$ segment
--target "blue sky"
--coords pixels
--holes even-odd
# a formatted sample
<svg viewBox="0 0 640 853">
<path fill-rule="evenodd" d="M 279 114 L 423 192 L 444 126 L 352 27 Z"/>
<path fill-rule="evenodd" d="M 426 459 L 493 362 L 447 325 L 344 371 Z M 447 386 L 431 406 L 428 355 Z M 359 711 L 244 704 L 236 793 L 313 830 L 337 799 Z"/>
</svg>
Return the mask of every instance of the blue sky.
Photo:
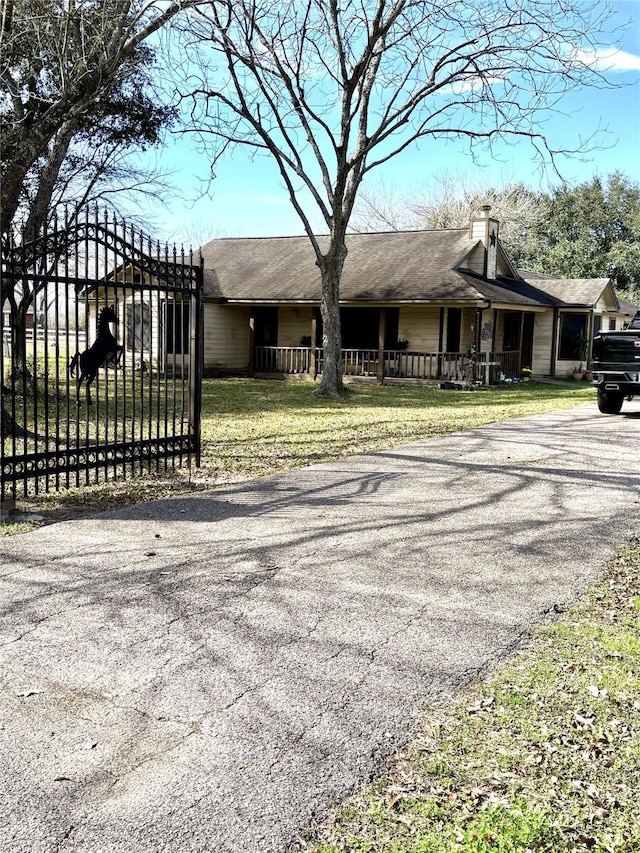
<svg viewBox="0 0 640 853">
<path fill-rule="evenodd" d="M 288 199 L 273 163 L 266 157 L 251 158 L 244 149 L 237 149 L 216 166 L 216 177 L 209 189 L 210 195 L 202 196 L 203 186 L 210 171 L 209 160 L 197 150 L 195 139 L 189 136 L 176 136 L 168 140 L 166 146 L 156 154 L 161 167 L 172 172 L 172 180 L 180 190 L 167 194 L 165 211 L 155 208 L 149 224 L 159 237 L 197 245 L 213 237 L 278 236 L 303 233 L 302 226 Z M 588 181 L 594 174 L 605 175 L 613 171 L 619 171 L 640 182 L 640 0 L 623 0 L 612 4 L 622 21 L 632 19 L 632 25 L 622 37 L 619 50 L 608 59 L 610 81 L 622 87 L 605 90 L 588 89 L 573 93 L 566 101 L 565 115 L 557 115 L 545 130 L 551 138 L 575 145 L 579 138 L 588 138 L 599 125 L 604 130 L 599 137 L 603 146 L 584 157 L 561 162 L 562 177 L 570 182 Z M 494 185 L 507 181 L 521 181 L 533 188 L 546 190 L 560 179 L 551 173 L 540 174 L 527 143 L 502 145 L 497 160 L 482 155 L 480 166 L 474 164 L 459 142 L 427 141 L 419 147 L 409 149 L 370 175 L 372 189 L 381 181 L 402 195 L 414 191 L 447 170 Z M 312 218 L 315 227 L 324 232 L 318 217 Z"/>
</svg>

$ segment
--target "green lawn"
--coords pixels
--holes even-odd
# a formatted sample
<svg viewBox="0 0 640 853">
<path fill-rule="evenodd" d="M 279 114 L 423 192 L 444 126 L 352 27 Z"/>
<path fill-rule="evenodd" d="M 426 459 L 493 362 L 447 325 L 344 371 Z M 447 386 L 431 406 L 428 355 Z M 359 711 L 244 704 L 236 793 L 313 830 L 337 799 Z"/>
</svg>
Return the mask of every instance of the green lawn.
<svg viewBox="0 0 640 853">
<path fill-rule="evenodd" d="M 352 386 L 344 399 L 335 401 L 313 395 L 309 383 L 237 379 L 204 382 L 202 423 L 203 471 L 212 476 L 233 473 L 255 476 L 396 445 L 505 419 L 566 408 L 595 401 L 594 391 L 582 385 L 566 387 L 525 383 L 472 392 L 442 391 L 433 387 L 406 387 L 367 385 Z"/>
<path fill-rule="evenodd" d="M 112 508 L 175 493 L 211 487 L 242 478 L 258 476 L 392 446 L 509 418 L 567 408 L 594 401 L 594 391 L 585 385 L 567 386 L 524 383 L 472 392 L 442 391 L 432 387 L 406 387 L 355 384 L 339 402 L 315 395 L 311 383 L 239 379 L 216 379 L 203 382 L 202 433 L 202 465 L 199 470 L 177 472 L 171 476 L 151 475 L 117 483 L 91 486 L 18 502 L 19 508 L 43 513 L 53 520 L 102 508 Z M 15 525 L 5 525 L 2 532 L 17 532 Z"/>
</svg>

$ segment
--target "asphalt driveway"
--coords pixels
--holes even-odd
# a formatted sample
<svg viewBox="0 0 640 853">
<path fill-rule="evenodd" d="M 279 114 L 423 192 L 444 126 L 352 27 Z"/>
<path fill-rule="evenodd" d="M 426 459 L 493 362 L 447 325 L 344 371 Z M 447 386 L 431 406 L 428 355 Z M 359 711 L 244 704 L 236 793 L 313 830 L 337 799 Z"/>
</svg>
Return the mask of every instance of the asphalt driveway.
<svg viewBox="0 0 640 853">
<path fill-rule="evenodd" d="M 421 708 L 454 694 L 528 639 L 530 625 L 553 619 L 554 606 L 570 604 L 599 573 L 613 548 L 635 529 L 640 495 L 640 406 L 632 402 L 623 417 L 600 416 L 594 406 L 503 423 L 212 491 L 143 505 L 0 540 L 0 849 L 9 853 L 205 851 L 212 853 L 281 853 L 305 825 L 369 776 L 408 734 Z"/>
</svg>

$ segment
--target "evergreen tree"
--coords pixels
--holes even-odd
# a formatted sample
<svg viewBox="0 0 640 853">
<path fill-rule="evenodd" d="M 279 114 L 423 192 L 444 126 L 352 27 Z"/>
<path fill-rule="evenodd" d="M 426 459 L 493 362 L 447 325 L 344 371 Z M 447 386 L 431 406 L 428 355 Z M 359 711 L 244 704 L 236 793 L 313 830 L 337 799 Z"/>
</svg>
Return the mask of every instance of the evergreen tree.
<svg viewBox="0 0 640 853">
<path fill-rule="evenodd" d="M 633 301 L 640 297 L 640 184 L 617 172 L 604 179 L 597 177 L 573 187 L 562 186 L 551 193 L 547 218 L 537 222 L 529 229 L 516 253 L 517 264 L 521 267 L 562 277 L 583 278 L 612 276 L 618 292 Z"/>
</svg>

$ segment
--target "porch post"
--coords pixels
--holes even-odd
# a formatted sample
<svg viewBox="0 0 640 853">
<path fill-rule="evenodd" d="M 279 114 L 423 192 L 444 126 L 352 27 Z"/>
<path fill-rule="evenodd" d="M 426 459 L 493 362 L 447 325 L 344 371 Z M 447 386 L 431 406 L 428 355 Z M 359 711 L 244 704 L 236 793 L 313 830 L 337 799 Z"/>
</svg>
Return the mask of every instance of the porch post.
<svg viewBox="0 0 640 853">
<path fill-rule="evenodd" d="M 438 352 L 437 374 L 436 378 L 440 379 L 443 375 L 444 349 L 444 332 L 445 310 L 444 306 L 439 308 L 439 329 Z"/>
<path fill-rule="evenodd" d="M 520 312 L 521 316 L 520 322 L 519 345 L 519 350 L 518 365 L 517 376 L 520 377 L 523 365 L 522 358 L 524 326 L 525 313 L 524 310 Z"/>
<path fill-rule="evenodd" d="M 382 383 L 384 379 L 384 348 L 386 333 L 386 308 L 380 308 L 379 330 L 378 353 L 378 357 L 377 378 L 378 382 Z"/>
<path fill-rule="evenodd" d="M 594 318 L 594 310 L 591 308 L 588 315 L 587 332 L 587 337 L 588 347 L 586 359 L 585 370 L 590 372 L 591 368 L 591 359 L 593 338 Z"/>
<path fill-rule="evenodd" d="M 309 368 L 309 372 L 312 379 L 315 380 L 317 375 L 317 366 L 316 343 L 317 331 L 318 307 L 312 307 L 311 332 L 310 359 Z"/>
<path fill-rule="evenodd" d="M 556 365 L 557 353 L 558 337 L 559 315 L 559 310 L 557 306 L 554 306 L 553 313 L 552 333 L 551 350 L 550 374 L 552 378 L 556 376 Z"/>
<path fill-rule="evenodd" d="M 255 307 L 251 306 L 250 310 L 249 329 L 249 354 L 248 373 L 249 377 L 253 377 L 255 369 L 254 343 L 255 339 Z"/>
</svg>

